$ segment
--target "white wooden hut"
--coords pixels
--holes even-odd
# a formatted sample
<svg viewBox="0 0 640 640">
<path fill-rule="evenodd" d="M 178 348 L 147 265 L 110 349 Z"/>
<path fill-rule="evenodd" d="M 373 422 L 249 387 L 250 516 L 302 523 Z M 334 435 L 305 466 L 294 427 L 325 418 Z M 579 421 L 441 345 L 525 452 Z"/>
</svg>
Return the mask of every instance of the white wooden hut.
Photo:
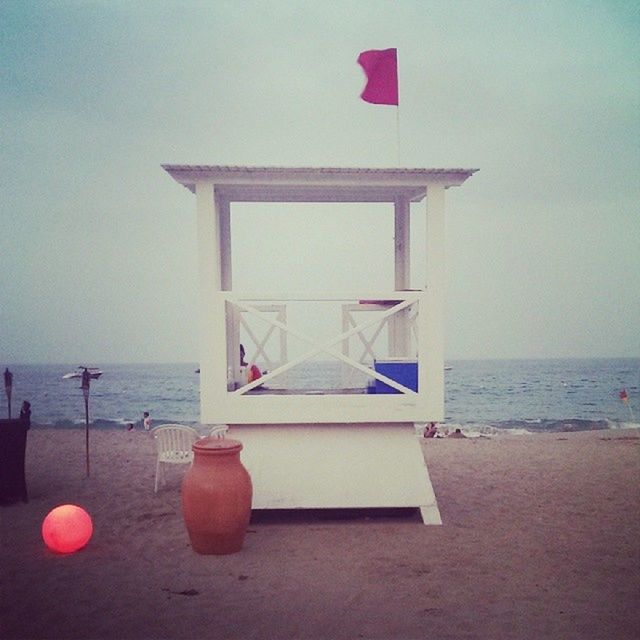
<svg viewBox="0 0 640 640">
<path fill-rule="evenodd" d="M 255 509 L 419 507 L 425 523 L 440 523 L 440 516 L 415 427 L 444 420 L 444 340 L 443 336 L 445 189 L 461 185 L 476 169 L 284 168 L 181 165 L 162 165 L 169 175 L 196 195 L 200 307 L 200 377 L 201 423 L 229 425 L 231 435 L 244 443 L 242 458 L 253 479 Z M 325 295 L 320 301 L 339 310 L 334 336 L 320 340 L 287 321 L 290 305 L 319 301 L 319 295 L 284 292 L 267 296 L 258 292 L 235 291 L 232 284 L 231 231 L 234 202 L 318 203 L 389 203 L 394 213 L 395 286 L 393 291 L 368 290 L 347 296 Z M 329 389 L 297 388 L 295 383 L 281 383 L 292 372 L 315 363 L 320 356 L 361 377 L 359 386 L 335 385 Z M 424 281 L 419 288 L 410 289 L 410 204 L 418 203 L 426 219 Z M 259 362 L 269 371 L 248 384 L 239 356 L 239 343 L 246 343 L 248 362 Z M 292 338 L 308 347 L 302 353 L 290 358 L 287 345 Z M 309 220 L 308 232 L 313 234 L 313 220 Z"/>
</svg>

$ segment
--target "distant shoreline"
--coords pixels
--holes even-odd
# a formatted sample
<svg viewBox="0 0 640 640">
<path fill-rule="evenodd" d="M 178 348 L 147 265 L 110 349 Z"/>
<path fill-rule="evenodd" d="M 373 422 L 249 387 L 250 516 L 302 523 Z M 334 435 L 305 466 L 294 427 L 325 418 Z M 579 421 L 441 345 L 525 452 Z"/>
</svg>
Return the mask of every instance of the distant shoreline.
<svg viewBox="0 0 640 640">
<path fill-rule="evenodd" d="M 537 421 L 514 421 L 503 426 L 487 425 L 474 423 L 466 424 L 443 422 L 438 425 L 442 428 L 446 428 L 450 431 L 459 428 L 470 437 L 512 435 L 534 435 L 548 433 L 570 433 L 590 431 L 615 431 L 640 429 L 640 423 L 620 422 L 605 420 L 592 421 L 576 419 Z M 89 424 L 90 429 L 102 431 L 111 430 L 115 431 L 128 430 L 129 424 L 133 424 L 134 430 L 143 430 L 142 421 L 133 422 L 121 421 L 98 420 Z M 80 430 L 85 428 L 85 422 L 70 422 L 66 421 L 58 424 L 44 423 L 32 423 L 31 428 L 37 430 Z M 169 419 L 159 420 L 155 419 L 153 423 L 154 428 L 163 424 L 182 424 L 196 426 L 200 425 L 199 421 L 173 420 Z M 418 426 L 424 423 L 414 423 Z"/>
</svg>

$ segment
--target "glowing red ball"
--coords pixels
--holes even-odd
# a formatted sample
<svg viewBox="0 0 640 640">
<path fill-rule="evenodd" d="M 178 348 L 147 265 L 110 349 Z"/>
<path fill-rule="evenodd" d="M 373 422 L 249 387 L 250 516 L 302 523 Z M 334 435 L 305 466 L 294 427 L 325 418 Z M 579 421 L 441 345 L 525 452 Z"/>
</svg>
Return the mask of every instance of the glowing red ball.
<svg viewBox="0 0 640 640">
<path fill-rule="evenodd" d="M 82 507 L 66 503 L 51 510 L 44 519 L 42 525 L 42 537 L 48 548 L 55 552 L 62 553 L 72 553 L 84 547 L 89 541 L 93 532 L 93 524 L 90 516 Z"/>
</svg>

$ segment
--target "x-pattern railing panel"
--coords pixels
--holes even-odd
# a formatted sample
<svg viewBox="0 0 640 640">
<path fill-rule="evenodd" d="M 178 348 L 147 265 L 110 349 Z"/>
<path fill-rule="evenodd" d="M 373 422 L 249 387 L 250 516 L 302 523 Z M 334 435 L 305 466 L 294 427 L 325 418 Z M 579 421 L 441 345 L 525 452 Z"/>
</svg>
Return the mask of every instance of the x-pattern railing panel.
<svg viewBox="0 0 640 640">
<path fill-rule="evenodd" d="M 397 302 L 384 311 L 378 316 L 364 321 L 339 334 L 327 340 L 318 341 L 305 333 L 297 330 L 278 320 L 270 317 L 253 305 L 242 299 L 228 295 L 227 300 L 241 311 L 245 312 L 297 338 L 303 342 L 311 345 L 310 349 L 298 357 L 289 361 L 258 379 L 246 384 L 232 393 L 242 395 L 288 371 L 294 367 L 322 353 L 328 354 L 370 377 L 377 379 L 403 394 L 417 396 L 416 392 L 388 377 L 362 364 L 338 351 L 333 347 L 354 335 L 360 334 L 363 330 L 378 323 L 382 323 L 392 316 L 419 303 L 420 299 L 417 294 L 406 294 L 403 298 L 398 297 Z"/>
<path fill-rule="evenodd" d="M 362 332 L 358 332 L 356 335 L 362 345 L 363 349 L 359 359 L 361 363 L 366 361 L 368 355 L 372 361 L 376 359 L 375 344 L 378 338 L 384 329 L 389 327 L 389 317 L 380 322 L 374 333 L 369 338 Z M 353 312 L 380 312 L 383 306 L 374 304 L 361 304 L 357 305 L 343 305 L 343 322 L 346 326 L 357 327 Z M 345 355 L 349 355 L 349 342 L 345 341 L 345 348 L 343 351 Z"/>
<path fill-rule="evenodd" d="M 255 347 L 255 351 L 250 357 L 250 362 L 255 362 L 259 361 L 261 356 L 268 368 L 273 368 L 275 364 L 273 360 L 267 354 L 266 347 L 271 337 L 278 327 L 272 323 L 260 339 L 241 312 L 240 317 L 240 327 L 244 330 Z M 261 306 L 257 308 L 262 314 L 272 313 L 276 314 L 275 318 L 281 324 L 286 325 L 286 307 L 283 305 L 273 305 Z M 280 358 L 283 355 L 281 347 Z"/>
</svg>

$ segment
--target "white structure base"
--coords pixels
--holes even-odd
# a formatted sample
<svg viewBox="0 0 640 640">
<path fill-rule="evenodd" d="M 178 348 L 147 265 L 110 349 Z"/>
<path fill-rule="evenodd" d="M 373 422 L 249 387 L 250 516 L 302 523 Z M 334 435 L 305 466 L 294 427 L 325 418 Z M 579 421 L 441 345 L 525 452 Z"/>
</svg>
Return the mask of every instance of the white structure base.
<svg viewBox="0 0 640 640">
<path fill-rule="evenodd" d="M 435 496 L 413 423 L 391 424 L 300 424 L 230 425 L 228 437 L 240 440 L 244 446 L 240 459 L 251 475 L 253 484 L 253 509 L 384 508 L 411 507 L 420 509 L 425 524 L 442 524 Z"/>
</svg>

